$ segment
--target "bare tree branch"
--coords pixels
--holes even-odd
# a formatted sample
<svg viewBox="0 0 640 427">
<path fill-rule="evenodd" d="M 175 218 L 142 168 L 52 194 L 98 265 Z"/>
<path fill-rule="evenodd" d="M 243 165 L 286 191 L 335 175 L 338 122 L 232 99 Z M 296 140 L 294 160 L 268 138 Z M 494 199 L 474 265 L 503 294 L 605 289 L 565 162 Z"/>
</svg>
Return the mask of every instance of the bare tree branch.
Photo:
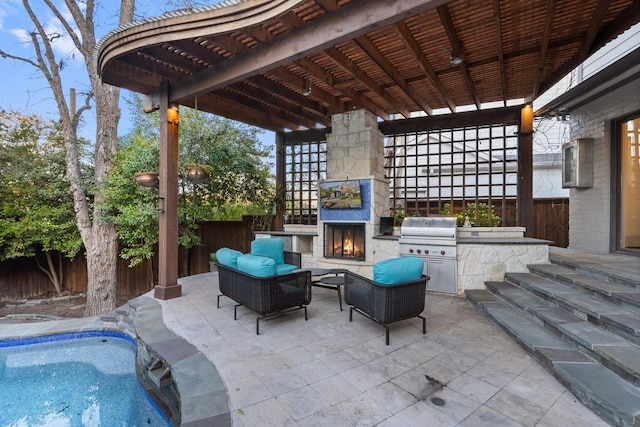
<svg viewBox="0 0 640 427">
<path fill-rule="evenodd" d="M 64 27 L 67 33 L 72 40 L 74 44 L 79 51 L 82 51 L 82 41 L 78 37 L 74 30 L 53 3 L 49 0 L 44 0 L 45 4 L 49 7 L 58 20 Z M 78 18 L 74 12 L 69 5 L 69 0 L 66 3 L 71 12 L 75 22 L 80 27 L 80 24 L 85 22 L 80 12 L 81 22 L 79 24 Z M 80 34 L 84 34 L 82 27 L 80 30 Z M 72 2 L 76 8 L 77 8 L 77 4 Z"/>
<path fill-rule="evenodd" d="M 0 56 L 1 56 L 6 59 L 12 59 L 27 63 L 28 64 L 33 66 L 34 67 L 39 69 L 39 65 L 35 62 L 27 58 L 13 55 L 8 53 L 0 48 Z"/>
</svg>

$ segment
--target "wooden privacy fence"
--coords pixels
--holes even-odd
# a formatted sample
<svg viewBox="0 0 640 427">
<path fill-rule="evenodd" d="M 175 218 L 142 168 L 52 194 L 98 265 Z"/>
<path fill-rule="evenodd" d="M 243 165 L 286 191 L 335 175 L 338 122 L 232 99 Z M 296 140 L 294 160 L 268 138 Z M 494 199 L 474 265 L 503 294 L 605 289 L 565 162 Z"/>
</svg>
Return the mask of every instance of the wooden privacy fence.
<svg viewBox="0 0 640 427">
<path fill-rule="evenodd" d="M 188 254 L 189 271 L 180 270 L 180 276 L 209 272 L 209 254 L 222 247 L 228 247 L 245 252 L 249 251 L 256 222 L 253 217 L 245 217 L 240 221 L 218 221 L 201 223 L 198 231 L 202 244 L 191 249 Z M 46 277 L 37 267 L 34 259 L 22 258 L 0 263 L 0 302 L 51 294 L 52 288 Z M 569 199 L 542 199 L 534 201 L 534 229 L 530 236 L 555 241 L 555 246 L 568 247 Z M 134 297 L 152 289 L 152 282 L 157 274 L 157 260 L 154 258 L 135 267 L 129 267 L 129 261 L 119 259 L 117 269 L 118 295 Z M 82 254 L 71 260 L 63 260 L 64 289 L 74 293 L 86 293 L 87 277 L 86 261 Z"/>
<path fill-rule="evenodd" d="M 569 198 L 552 199 L 534 199 L 534 208 L 533 229 L 530 234 L 531 237 L 553 241 L 553 246 L 567 248 L 569 245 Z"/>
<path fill-rule="evenodd" d="M 189 259 L 189 271 L 180 271 L 181 276 L 209 272 L 209 254 L 222 247 L 229 247 L 248 253 L 253 235 L 251 231 L 256 223 L 254 217 L 247 216 L 240 221 L 226 221 L 204 222 L 199 225 L 199 232 L 202 242 L 200 246 L 192 248 L 187 255 Z M 22 258 L 0 262 L 0 302 L 32 297 L 52 295 L 53 289 L 44 273 L 37 266 L 32 258 Z M 121 296 L 137 296 L 152 289 L 151 283 L 157 279 L 157 257 L 133 267 L 129 267 L 129 261 L 119 259 L 117 267 L 117 293 Z M 84 254 L 80 254 L 72 260 L 63 259 L 64 290 L 74 293 L 85 293 L 87 285 L 87 267 Z"/>
</svg>

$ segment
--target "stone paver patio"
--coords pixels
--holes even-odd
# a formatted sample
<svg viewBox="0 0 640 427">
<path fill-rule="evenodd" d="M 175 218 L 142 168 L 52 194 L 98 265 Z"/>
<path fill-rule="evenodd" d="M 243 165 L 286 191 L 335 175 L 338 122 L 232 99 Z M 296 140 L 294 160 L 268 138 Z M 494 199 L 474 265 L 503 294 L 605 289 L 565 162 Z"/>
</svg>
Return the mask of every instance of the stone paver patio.
<svg viewBox="0 0 640 427">
<path fill-rule="evenodd" d="M 412 319 L 391 325 L 391 343 L 386 347 L 383 327 L 356 313 L 350 324 L 348 310 L 339 311 L 336 291 L 314 288 L 307 323 L 301 310 L 263 323 L 259 337 L 255 333 L 256 314 L 243 307 L 238 307 L 238 320 L 233 320 L 233 302 L 225 297 L 221 298 L 221 309 L 216 309 L 217 273 L 207 273 L 180 279 L 183 289 L 183 297 L 160 302 L 164 322 L 168 328 L 194 345 L 214 363 L 227 388 L 232 421 L 234 426 L 500 426 L 603 426 L 608 425 L 594 414 L 503 332 L 488 320 L 464 298 L 432 294 L 426 296 L 427 335 L 422 335 L 420 320 Z M 446 402 L 441 407 L 432 402 L 434 396 Z"/>
</svg>

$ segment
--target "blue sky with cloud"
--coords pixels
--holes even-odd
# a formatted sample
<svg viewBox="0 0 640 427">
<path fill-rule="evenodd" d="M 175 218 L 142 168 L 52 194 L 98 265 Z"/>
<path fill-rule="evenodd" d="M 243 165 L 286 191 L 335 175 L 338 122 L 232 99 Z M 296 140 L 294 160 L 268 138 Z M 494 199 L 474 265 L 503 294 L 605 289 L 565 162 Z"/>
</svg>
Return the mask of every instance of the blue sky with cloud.
<svg viewBox="0 0 640 427">
<path fill-rule="evenodd" d="M 2 81 L 2 90 L 0 90 L 0 108 L 28 113 L 37 113 L 45 118 L 55 120 L 59 115 L 52 92 L 47 81 L 41 73 L 31 65 L 10 58 L 0 58 L 0 77 Z M 29 33 L 35 28 L 22 4 L 22 0 L 0 0 L 0 49 L 10 54 L 35 60 L 35 55 L 31 46 Z M 91 90 L 82 57 L 77 52 L 69 36 L 56 39 L 52 46 L 59 59 L 64 58 L 65 66 L 62 72 L 65 93 L 69 93 L 69 88 L 76 88 L 78 106 L 84 103 L 82 94 Z M 117 27 L 120 1 L 115 0 L 96 1 L 96 40 Z M 173 1 L 174 5 L 146 0 L 137 0 L 135 18 L 141 19 L 162 14 L 168 10 L 178 8 L 178 1 Z M 49 9 L 40 1 L 32 1 L 35 11 L 49 33 L 65 33 Z M 83 127 L 80 131 L 81 135 L 91 141 L 94 141 L 95 125 L 95 108 L 83 114 Z M 119 135 L 125 134 L 128 129 L 128 108 L 124 100 L 131 95 L 129 91 L 122 91 L 121 96 L 122 117 L 119 128 Z M 261 135 L 262 143 L 273 145 L 274 137 L 272 132 L 266 132 Z M 55 4 L 66 17 L 69 13 L 62 0 L 53 0 Z"/>
</svg>

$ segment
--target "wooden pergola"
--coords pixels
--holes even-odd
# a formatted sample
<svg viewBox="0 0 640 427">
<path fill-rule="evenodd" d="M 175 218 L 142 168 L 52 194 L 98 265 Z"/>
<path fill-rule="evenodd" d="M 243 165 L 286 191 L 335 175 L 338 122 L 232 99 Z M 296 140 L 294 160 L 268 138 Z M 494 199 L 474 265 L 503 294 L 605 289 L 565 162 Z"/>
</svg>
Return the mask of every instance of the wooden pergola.
<svg viewBox="0 0 640 427">
<path fill-rule="evenodd" d="M 160 196 L 165 198 L 165 211 L 160 216 L 159 282 L 155 296 L 163 299 L 181 295 L 177 280 L 177 216 L 178 112 L 172 106 L 185 105 L 262 128 L 278 132 L 329 127 L 332 115 L 364 107 L 386 121 L 442 111 L 456 112 L 461 106 L 474 106 L 478 111 L 491 102 L 506 106 L 509 101 L 531 102 L 602 46 L 640 20 L 640 2 L 632 0 L 226 0 L 216 5 L 194 10 L 182 10 L 130 24 L 109 33 L 100 42 L 95 58 L 103 82 L 147 95 L 149 109 L 160 108 L 161 118 Z M 520 153 L 530 153 L 532 134 L 522 135 Z M 524 179 L 523 192 L 532 191 Z"/>
</svg>

